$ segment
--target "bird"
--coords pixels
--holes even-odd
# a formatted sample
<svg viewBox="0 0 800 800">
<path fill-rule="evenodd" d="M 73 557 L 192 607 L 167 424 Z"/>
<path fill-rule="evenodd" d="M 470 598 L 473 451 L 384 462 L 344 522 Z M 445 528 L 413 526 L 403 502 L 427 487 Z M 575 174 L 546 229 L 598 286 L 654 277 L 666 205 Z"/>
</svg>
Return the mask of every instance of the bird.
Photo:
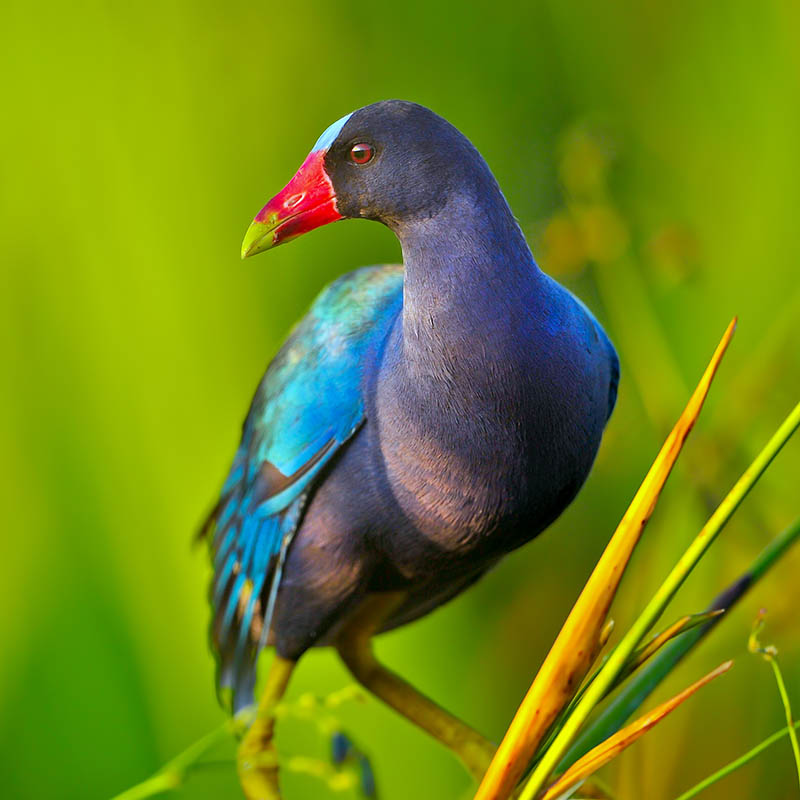
<svg viewBox="0 0 800 800">
<path fill-rule="evenodd" d="M 323 132 L 292 180 L 255 215 L 241 247 L 245 259 L 342 218 L 379 221 L 396 235 L 402 250 L 402 264 L 363 267 L 343 275 L 324 288 L 271 361 L 255 393 L 227 479 L 202 531 L 209 537 L 213 564 L 211 642 L 217 658 L 217 689 L 235 714 L 251 713 L 237 755 L 239 779 L 248 799 L 281 797 L 273 742 L 276 709 L 298 660 L 312 647 L 333 645 L 357 681 L 449 748 L 478 780 L 494 754 L 493 744 L 376 661 L 370 637 L 420 618 L 467 589 L 502 558 L 546 529 L 574 499 L 590 472 L 617 395 L 620 365 L 613 345 L 596 318 L 580 300 L 541 270 L 489 166 L 468 138 L 444 118 L 415 102 L 388 100 L 367 105 L 339 119 Z M 274 646 L 275 653 L 257 705 L 254 696 L 259 653 Z"/>
</svg>

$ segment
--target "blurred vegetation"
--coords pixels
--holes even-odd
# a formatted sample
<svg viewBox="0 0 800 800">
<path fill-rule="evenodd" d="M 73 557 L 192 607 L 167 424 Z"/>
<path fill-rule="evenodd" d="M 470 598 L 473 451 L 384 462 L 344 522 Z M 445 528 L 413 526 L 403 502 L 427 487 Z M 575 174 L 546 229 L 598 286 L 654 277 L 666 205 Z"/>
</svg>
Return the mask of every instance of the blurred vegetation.
<svg viewBox="0 0 800 800">
<path fill-rule="evenodd" d="M 39 4 L 7 0 L 0 12 L 3 124 L 0 128 L 0 248 L 2 252 L 0 418 L 6 517 L 0 562 L 0 773 L 7 798 L 106 798 L 143 778 L 223 719 L 213 691 L 213 663 L 206 644 L 206 557 L 189 549 L 190 536 L 219 489 L 255 384 L 286 332 L 323 284 L 352 266 L 399 259 L 398 244 L 380 225 L 353 222 L 331 226 L 253 262 L 239 262 L 239 242 L 253 214 L 289 178 L 321 130 L 344 113 L 379 98 L 402 97 L 433 107 L 469 135 L 490 163 L 542 263 L 593 307 L 619 347 L 623 376 L 619 402 L 592 477 L 576 502 L 544 536 L 507 560 L 462 598 L 427 619 L 378 641 L 386 662 L 491 737 L 499 739 L 576 595 L 731 315 L 740 314 L 740 329 L 696 431 L 625 580 L 613 616 L 628 623 L 716 504 L 796 401 L 800 382 L 797 185 L 800 174 L 800 7 L 786 0 L 649 3 L 560 1 L 512 5 L 421 3 L 363 5 L 81 1 Z M 797 624 L 799 553 L 793 552 L 692 658 L 692 677 L 733 656 L 738 666 L 603 773 L 621 798 L 669 799 L 786 724 L 774 683 L 758 659 L 744 656 L 751 620 L 766 606 L 789 697 L 800 703 L 800 637 Z M 345 706 L 336 714 L 372 760 L 382 799 L 466 797 L 470 784 L 452 757 L 373 701 Z M 762 546 L 796 516 L 800 451 L 794 442 L 775 464 L 684 589 L 673 615 L 694 611 L 745 568 Z M 706 794 L 710 798 L 785 797 L 797 786 L 794 762 L 786 739 Z M 289 696 L 328 695 L 350 682 L 331 652 L 305 657 Z M 281 723 L 278 746 L 289 755 L 328 757 L 316 728 L 289 718 Z M 233 771 L 220 766 L 192 779 L 181 794 L 188 798 L 237 797 Z M 319 779 L 298 769 L 285 775 L 288 797 L 321 796 Z M 688 684 L 680 669 L 659 698 Z"/>
</svg>

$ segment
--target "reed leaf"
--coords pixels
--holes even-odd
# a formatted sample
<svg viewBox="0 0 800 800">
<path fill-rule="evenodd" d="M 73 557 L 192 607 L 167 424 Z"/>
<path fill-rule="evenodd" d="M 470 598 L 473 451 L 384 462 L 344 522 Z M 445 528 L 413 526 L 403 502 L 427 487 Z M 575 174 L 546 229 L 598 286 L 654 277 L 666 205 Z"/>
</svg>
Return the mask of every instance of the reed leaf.
<svg viewBox="0 0 800 800">
<path fill-rule="evenodd" d="M 716 597 L 709 606 L 709 611 L 718 610 L 724 612 L 702 625 L 687 632 L 669 644 L 629 680 L 619 693 L 587 727 L 571 747 L 559 766 L 561 771 L 592 748 L 621 728 L 686 655 L 690 653 L 721 620 L 729 614 L 739 601 L 800 538 L 800 517 L 772 540 L 758 555 L 748 570 Z"/>
<path fill-rule="evenodd" d="M 672 598 L 760 477 L 800 424 L 800 403 L 798 403 L 718 507 L 692 542 L 626 634 L 611 654 L 605 664 L 534 769 L 520 796 L 520 800 L 533 800 L 563 757 L 580 728 L 614 682 L 639 644 L 658 619 Z"/>
<path fill-rule="evenodd" d="M 577 761 L 547 789 L 540 800 L 557 800 L 616 757 L 661 721 L 693 694 L 714 679 L 729 670 L 733 662 L 727 661 L 683 691 L 658 706 L 650 712 L 607 739 Z"/>
</svg>

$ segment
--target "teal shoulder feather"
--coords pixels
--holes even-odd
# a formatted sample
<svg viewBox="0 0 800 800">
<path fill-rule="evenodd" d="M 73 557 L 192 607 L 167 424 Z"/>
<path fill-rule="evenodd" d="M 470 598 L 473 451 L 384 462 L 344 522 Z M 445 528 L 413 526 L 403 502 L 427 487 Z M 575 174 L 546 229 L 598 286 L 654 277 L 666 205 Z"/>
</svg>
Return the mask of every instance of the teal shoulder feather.
<svg viewBox="0 0 800 800">
<path fill-rule="evenodd" d="M 322 469 L 364 421 L 362 385 L 363 367 L 371 348 L 379 347 L 402 302 L 403 271 L 398 265 L 362 268 L 338 278 L 321 293 L 270 364 L 258 388 L 243 427 L 242 439 L 220 498 L 204 529 L 213 529 L 214 578 L 211 593 L 213 616 L 211 640 L 218 659 L 218 687 L 232 690 L 234 711 L 252 703 L 257 655 L 266 643 L 284 558 L 308 498 Z"/>
</svg>

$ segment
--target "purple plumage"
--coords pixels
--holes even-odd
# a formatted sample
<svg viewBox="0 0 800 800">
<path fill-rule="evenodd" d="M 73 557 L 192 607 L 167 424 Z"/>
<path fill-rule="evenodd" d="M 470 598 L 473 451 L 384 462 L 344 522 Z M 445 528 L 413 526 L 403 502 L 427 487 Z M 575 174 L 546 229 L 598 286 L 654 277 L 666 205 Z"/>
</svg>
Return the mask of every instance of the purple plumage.
<svg viewBox="0 0 800 800">
<path fill-rule="evenodd" d="M 392 229 L 402 244 L 404 267 L 371 267 L 346 275 L 324 291 L 271 364 L 252 403 L 234 465 L 209 525 L 214 528 L 215 571 L 213 640 L 220 659 L 220 684 L 234 689 L 234 709 L 251 703 L 257 653 L 268 640 L 282 657 L 295 660 L 309 647 L 328 642 L 366 595 L 403 589 L 407 598 L 386 622 L 385 629 L 415 619 L 462 591 L 505 554 L 536 536 L 562 512 L 587 478 L 616 397 L 618 363 L 612 344 L 586 307 L 539 269 L 489 168 L 470 142 L 446 121 L 412 102 L 388 101 L 363 108 L 336 124 L 307 159 L 297 177 L 260 212 L 245 241 L 245 254 L 259 252 L 336 218 L 359 217 L 378 220 Z"/>
</svg>

